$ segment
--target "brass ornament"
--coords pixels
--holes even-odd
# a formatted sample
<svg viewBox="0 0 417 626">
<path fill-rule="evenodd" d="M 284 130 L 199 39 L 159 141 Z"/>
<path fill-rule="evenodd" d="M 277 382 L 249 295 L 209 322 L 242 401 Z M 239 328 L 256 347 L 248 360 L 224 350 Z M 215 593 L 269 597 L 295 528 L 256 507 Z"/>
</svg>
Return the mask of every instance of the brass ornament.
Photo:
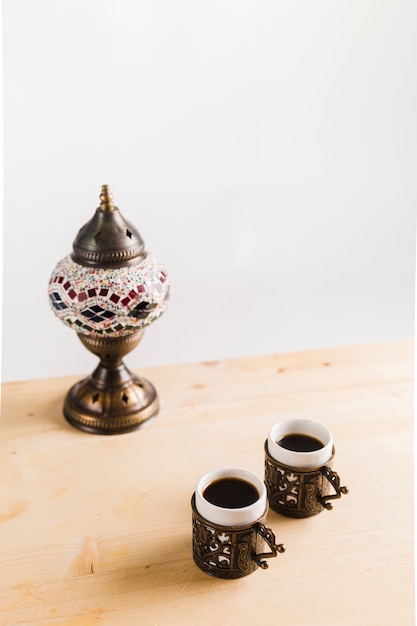
<svg viewBox="0 0 417 626">
<path fill-rule="evenodd" d="M 283 544 L 276 544 L 274 532 L 265 525 L 267 509 L 261 519 L 247 525 L 230 527 L 213 524 L 199 514 L 195 505 L 195 493 L 191 498 L 193 533 L 193 559 L 197 566 L 204 572 L 215 577 L 227 579 L 240 578 L 254 572 L 257 568 L 268 569 L 268 563 L 266 559 L 276 557 L 278 553 L 282 553 L 286 550 Z M 265 543 L 270 548 L 269 552 L 264 551 Z"/>
<path fill-rule="evenodd" d="M 286 466 L 273 458 L 268 449 L 268 441 L 265 441 L 265 474 L 264 478 L 267 490 L 270 508 L 276 512 L 289 517 L 298 518 L 310 517 L 319 513 L 324 509 L 332 510 L 331 500 L 339 499 L 343 494 L 349 493 L 347 487 L 341 486 L 338 474 L 331 469 L 334 455 L 334 449 L 331 457 L 326 465 L 312 468 L 299 468 Z"/>
<path fill-rule="evenodd" d="M 83 345 L 100 359 L 99 364 L 91 375 L 78 382 L 69 391 L 64 402 L 64 417 L 74 426 L 87 432 L 98 434 L 117 434 L 135 430 L 158 413 L 159 403 L 156 390 L 150 382 L 133 374 L 123 362 L 123 358 L 139 344 L 145 329 L 165 311 L 169 297 L 169 280 L 163 267 L 154 256 L 146 252 L 142 237 L 131 223 L 124 219 L 114 202 L 109 187 L 103 184 L 100 196 L 100 204 L 92 218 L 79 231 L 74 241 L 72 253 L 58 263 L 51 277 L 48 289 L 51 307 L 56 316 L 67 326 L 75 330 Z"/>
</svg>

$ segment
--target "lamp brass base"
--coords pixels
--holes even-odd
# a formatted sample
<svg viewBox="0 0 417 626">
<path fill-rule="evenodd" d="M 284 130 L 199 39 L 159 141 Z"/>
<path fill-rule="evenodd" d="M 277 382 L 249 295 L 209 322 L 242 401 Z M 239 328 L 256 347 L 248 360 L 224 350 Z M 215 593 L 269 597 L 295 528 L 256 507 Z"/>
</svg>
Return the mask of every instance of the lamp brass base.
<svg viewBox="0 0 417 626">
<path fill-rule="evenodd" d="M 129 432 L 140 428 L 144 422 L 155 416 L 160 408 L 156 390 L 150 382 L 133 374 L 122 361 L 122 357 L 135 348 L 143 336 L 143 330 L 126 337 L 111 338 L 105 337 L 94 337 L 78 334 L 80 339 L 87 349 L 100 357 L 100 363 L 91 375 L 75 384 L 69 391 L 66 397 L 64 407 L 64 416 L 69 423 L 77 428 L 90 433 L 111 435 Z"/>
</svg>

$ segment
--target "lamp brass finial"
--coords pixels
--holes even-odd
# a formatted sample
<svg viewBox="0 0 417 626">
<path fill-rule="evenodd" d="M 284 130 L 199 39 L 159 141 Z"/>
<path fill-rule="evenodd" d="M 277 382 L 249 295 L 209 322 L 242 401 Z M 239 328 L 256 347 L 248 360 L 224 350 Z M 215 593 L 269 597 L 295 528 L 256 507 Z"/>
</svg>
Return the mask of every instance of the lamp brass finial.
<svg viewBox="0 0 417 626">
<path fill-rule="evenodd" d="M 102 187 L 100 197 L 100 209 L 103 211 L 113 211 L 115 208 L 113 202 L 113 198 L 112 194 L 108 185 L 102 185 Z"/>
</svg>

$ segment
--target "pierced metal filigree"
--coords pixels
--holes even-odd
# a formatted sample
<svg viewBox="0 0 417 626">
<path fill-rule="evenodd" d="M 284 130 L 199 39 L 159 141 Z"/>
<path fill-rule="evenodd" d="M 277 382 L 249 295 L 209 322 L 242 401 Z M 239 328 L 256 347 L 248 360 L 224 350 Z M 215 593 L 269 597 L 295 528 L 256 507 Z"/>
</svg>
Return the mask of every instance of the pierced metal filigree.
<svg viewBox="0 0 417 626">
<path fill-rule="evenodd" d="M 324 508 L 331 509 L 332 505 L 327 501 L 335 499 L 348 492 L 347 487 L 340 487 L 340 477 L 330 469 L 334 453 L 326 466 L 307 469 L 289 467 L 278 462 L 269 453 L 266 441 L 265 443 L 265 479 L 270 507 L 276 512 L 291 517 L 299 518 L 308 517 L 320 513 Z"/>
<path fill-rule="evenodd" d="M 198 513 L 195 506 L 195 497 L 193 494 L 192 503 L 193 543 L 193 558 L 198 567 L 203 571 L 211 575 L 222 578 L 237 578 L 245 576 L 256 570 L 258 566 L 265 570 L 269 564 L 264 559 L 276 556 L 278 552 L 283 552 L 286 548 L 281 544 L 276 546 L 274 533 L 262 523 L 266 516 L 250 525 L 242 527 L 227 527 L 217 526 L 209 522 Z M 272 552 L 260 552 L 261 547 L 266 542 Z"/>
</svg>

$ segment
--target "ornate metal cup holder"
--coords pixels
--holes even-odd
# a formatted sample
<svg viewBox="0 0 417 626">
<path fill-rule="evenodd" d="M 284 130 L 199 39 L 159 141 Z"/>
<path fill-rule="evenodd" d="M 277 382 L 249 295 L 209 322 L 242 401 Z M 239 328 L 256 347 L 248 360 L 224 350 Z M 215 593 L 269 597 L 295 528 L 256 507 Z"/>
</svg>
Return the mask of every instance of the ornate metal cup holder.
<svg viewBox="0 0 417 626">
<path fill-rule="evenodd" d="M 340 485 L 340 477 L 331 469 L 335 452 L 333 448 L 331 457 L 325 466 L 309 468 L 290 467 L 279 462 L 270 455 L 268 448 L 268 441 L 265 440 L 265 478 L 270 508 L 276 512 L 289 517 L 298 518 L 310 517 L 319 513 L 324 509 L 331 510 L 332 506 L 331 500 L 338 499 L 344 494 L 348 493 L 347 487 Z"/>
<path fill-rule="evenodd" d="M 268 507 L 260 519 L 245 526 L 221 526 L 210 522 L 199 514 L 195 505 L 195 493 L 191 500 L 193 529 L 193 557 L 196 564 L 202 571 L 216 577 L 229 579 L 243 577 L 253 572 L 259 567 L 263 569 L 269 568 L 266 559 L 272 558 L 285 551 L 285 547 L 282 543 L 277 545 L 274 533 L 264 524 L 268 511 Z M 261 551 L 261 547 L 266 543 L 271 552 Z"/>
</svg>

